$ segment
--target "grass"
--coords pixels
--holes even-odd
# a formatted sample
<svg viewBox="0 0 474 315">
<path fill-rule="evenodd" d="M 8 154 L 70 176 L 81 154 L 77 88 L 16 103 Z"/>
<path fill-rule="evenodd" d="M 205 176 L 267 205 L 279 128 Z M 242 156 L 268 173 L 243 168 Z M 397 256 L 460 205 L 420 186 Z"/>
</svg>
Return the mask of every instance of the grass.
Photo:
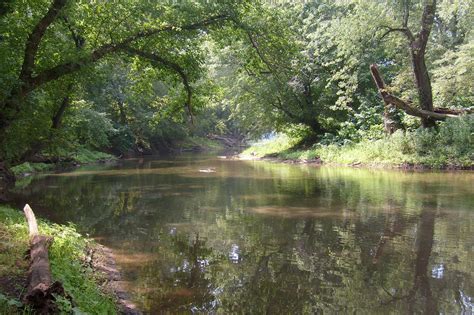
<svg viewBox="0 0 474 315">
<path fill-rule="evenodd" d="M 87 267 L 83 263 L 86 248 L 92 244 L 91 240 L 84 238 L 78 233 L 73 225 L 58 225 L 43 220 L 39 220 L 40 233 L 54 236 L 54 241 L 50 249 L 49 255 L 53 279 L 62 283 L 66 291 L 72 298 L 74 305 L 64 298 L 58 298 L 56 302 L 62 313 L 116 314 L 116 307 L 113 298 L 99 289 L 97 276 Z M 28 228 L 22 212 L 0 205 L 0 279 L 20 277 L 26 273 L 27 267 L 24 257 L 25 252 L 28 248 Z M 7 292 L 0 292 L 0 313 L 11 314 L 19 314 L 30 313 L 20 301 L 20 296 L 12 296 Z M 18 283 L 16 285 L 21 287 L 23 285 Z"/>
<path fill-rule="evenodd" d="M 398 131 L 392 135 L 376 140 L 364 140 L 360 142 L 342 145 L 331 144 L 327 145 L 316 144 L 309 149 L 301 150 L 294 147 L 299 139 L 292 139 L 287 136 L 280 136 L 271 141 L 264 141 L 253 145 L 242 153 L 243 157 L 253 155 L 258 157 L 273 156 L 283 159 L 298 160 L 308 160 L 319 158 L 323 163 L 348 165 L 359 164 L 370 166 L 385 166 L 418 165 L 433 168 L 471 168 L 474 164 L 474 147 L 473 143 L 474 125 L 474 117 L 466 117 L 462 119 L 452 119 L 440 124 L 438 131 L 421 129 L 409 132 Z"/>
</svg>

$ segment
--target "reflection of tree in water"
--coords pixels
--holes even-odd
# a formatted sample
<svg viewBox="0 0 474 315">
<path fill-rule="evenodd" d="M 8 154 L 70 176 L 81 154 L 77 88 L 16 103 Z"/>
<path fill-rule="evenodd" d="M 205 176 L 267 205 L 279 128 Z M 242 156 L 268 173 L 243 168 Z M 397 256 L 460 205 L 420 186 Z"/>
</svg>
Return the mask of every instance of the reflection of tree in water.
<svg viewBox="0 0 474 315">
<path fill-rule="evenodd" d="M 433 296 L 428 275 L 428 269 L 431 252 L 432 252 L 434 237 L 435 211 L 424 207 L 420 217 L 420 222 L 418 227 L 416 241 L 416 253 L 413 289 L 408 298 L 409 306 L 409 313 L 412 314 L 416 312 L 416 304 L 421 303 L 424 314 L 437 314 L 437 309 L 436 300 Z"/>
<path fill-rule="evenodd" d="M 209 311 L 215 308 L 215 297 L 213 293 L 215 289 L 212 282 L 206 275 L 209 264 L 213 263 L 212 257 L 213 252 L 210 248 L 206 247 L 206 240 L 200 239 L 197 233 L 194 239 L 190 240 L 186 235 L 177 234 L 170 237 L 170 245 L 175 256 L 171 266 L 167 272 L 163 272 L 160 278 L 159 285 L 166 289 L 157 297 L 153 297 L 150 307 L 151 311 L 183 311 L 204 312 Z"/>
</svg>

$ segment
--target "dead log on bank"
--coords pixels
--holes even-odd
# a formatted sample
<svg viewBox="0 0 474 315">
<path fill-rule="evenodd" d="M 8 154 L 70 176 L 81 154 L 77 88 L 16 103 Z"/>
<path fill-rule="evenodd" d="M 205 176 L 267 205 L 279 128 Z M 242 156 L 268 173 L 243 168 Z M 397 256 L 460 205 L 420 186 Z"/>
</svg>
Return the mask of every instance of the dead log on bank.
<svg viewBox="0 0 474 315">
<path fill-rule="evenodd" d="M 52 244 L 53 238 L 49 236 L 39 234 L 37 222 L 34 214 L 30 206 L 26 204 L 23 210 L 28 224 L 29 229 L 30 251 L 29 249 L 30 265 L 28 275 L 28 283 L 27 290 L 24 301 L 40 314 L 50 314 L 56 311 L 55 299 L 54 295 L 64 295 L 65 293 L 61 282 L 53 282 L 52 279 L 49 261 L 48 252 L 50 245 Z"/>
<path fill-rule="evenodd" d="M 407 113 L 407 114 L 425 119 L 431 118 L 437 120 L 444 120 L 450 117 L 458 117 L 463 114 L 469 114 L 474 112 L 474 110 L 470 109 L 458 109 L 434 108 L 433 111 L 430 111 L 418 108 L 389 93 L 379 72 L 378 68 L 374 63 L 370 67 L 371 74 L 381 96 L 386 104 L 391 104 L 397 108 L 402 110 Z"/>
</svg>

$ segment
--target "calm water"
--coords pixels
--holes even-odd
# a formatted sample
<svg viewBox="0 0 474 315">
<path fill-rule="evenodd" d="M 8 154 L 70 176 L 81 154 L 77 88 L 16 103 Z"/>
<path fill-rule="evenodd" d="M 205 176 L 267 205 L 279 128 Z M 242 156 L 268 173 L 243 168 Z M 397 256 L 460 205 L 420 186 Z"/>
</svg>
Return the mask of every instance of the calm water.
<svg viewBox="0 0 474 315">
<path fill-rule="evenodd" d="M 337 168 L 322 168 L 247 161 L 234 161 L 196 155 L 166 160 L 141 159 L 122 161 L 117 165 L 88 167 L 40 178 L 33 178 L 30 185 L 18 190 L 19 198 L 30 203 L 36 212 L 57 222 L 73 221 L 82 232 L 90 234 L 115 251 L 124 279 L 136 302 L 146 313 L 173 312 L 197 312 L 258 314 L 345 313 L 474 313 L 474 173 L 425 173 Z M 208 168 L 216 168 L 214 173 L 198 172 Z"/>
</svg>

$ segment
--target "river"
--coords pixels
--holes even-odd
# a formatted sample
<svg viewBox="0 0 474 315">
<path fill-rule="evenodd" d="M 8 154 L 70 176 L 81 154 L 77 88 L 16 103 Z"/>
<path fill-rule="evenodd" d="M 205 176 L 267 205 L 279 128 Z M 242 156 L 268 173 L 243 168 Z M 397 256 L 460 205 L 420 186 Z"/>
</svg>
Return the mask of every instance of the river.
<svg viewBox="0 0 474 315">
<path fill-rule="evenodd" d="M 290 165 L 258 161 L 238 161 L 207 155 L 184 155 L 172 158 L 124 160 L 112 165 L 86 166 L 73 171 L 33 177 L 28 185 L 16 189 L 17 198 L 30 204 L 38 215 L 59 223 L 73 222 L 83 234 L 87 234 L 113 249 L 126 286 L 133 296 L 134 301 L 145 313 L 173 312 L 301 314 L 316 313 L 474 313 L 474 172 L 412 172 Z"/>
</svg>

